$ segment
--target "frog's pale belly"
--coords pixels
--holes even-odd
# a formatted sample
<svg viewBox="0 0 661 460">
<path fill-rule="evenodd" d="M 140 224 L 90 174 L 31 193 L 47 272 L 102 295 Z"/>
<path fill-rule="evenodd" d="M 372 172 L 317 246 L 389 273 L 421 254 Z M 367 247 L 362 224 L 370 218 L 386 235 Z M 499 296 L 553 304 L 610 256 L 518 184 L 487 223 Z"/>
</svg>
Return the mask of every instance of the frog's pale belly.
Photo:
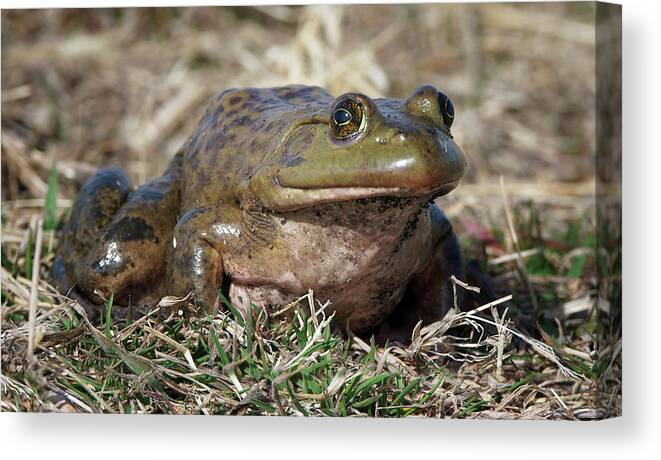
<svg viewBox="0 0 661 460">
<path fill-rule="evenodd" d="M 330 311 L 335 312 L 336 318 L 356 331 L 368 330 L 376 326 L 390 314 L 404 295 L 410 277 L 427 265 L 432 246 L 429 214 L 426 210 L 412 215 L 407 225 L 407 219 L 401 219 L 401 213 L 410 213 L 413 207 L 400 210 L 391 210 L 380 217 L 378 222 L 363 221 L 352 226 L 346 225 L 341 221 L 331 224 L 321 215 L 305 215 L 299 220 L 292 219 L 277 221 L 276 236 L 272 246 L 251 246 L 250 250 L 224 254 L 225 274 L 231 281 L 229 296 L 234 305 L 245 311 L 251 303 L 265 308 L 270 312 L 276 311 L 312 289 L 316 299 L 322 302 L 331 301 Z M 356 222 L 353 216 L 348 216 L 349 221 Z"/>
</svg>

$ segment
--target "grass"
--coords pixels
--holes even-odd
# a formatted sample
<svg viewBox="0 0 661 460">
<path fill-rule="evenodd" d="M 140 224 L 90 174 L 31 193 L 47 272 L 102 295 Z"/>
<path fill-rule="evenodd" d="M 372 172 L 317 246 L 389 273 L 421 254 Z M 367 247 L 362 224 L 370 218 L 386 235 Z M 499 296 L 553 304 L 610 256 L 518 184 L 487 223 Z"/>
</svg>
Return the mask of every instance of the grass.
<svg viewBox="0 0 661 460">
<path fill-rule="evenodd" d="M 329 416 L 366 416 L 397 417 L 414 415 L 472 417 L 482 410 L 493 407 L 498 393 L 513 390 L 502 387 L 487 401 L 475 387 L 476 381 L 449 369 L 445 358 L 437 353 L 439 342 L 450 339 L 424 328 L 420 332 L 423 339 L 415 349 L 369 345 L 356 337 L 344 339 L 332 333 L 331 318 L 324 313 L 329 304 L 320 305 L 310 293 L 289 306 L 296 309 L 293 321 L 267 321 L 265 313 L 256 311 L 246 319 L 225 309 L 212 317 L 185 320 L 174 316 L 162 321 L 155 310 L 127 327 L 105 334 L 89 323 L 80 306 L 65 304 L 47 326 L 59 332 L 46 334 L 40 347 L 39 360 L 3 376 L 3 410 L 72 410 L 86 412 L 139 412 Z M 484 369 L 493 366 L 496 353 L 489 353 L 489 341 L 484 339 L 484 351 L 457 352 L 457 359 L 465 361 L 468 370 L 471 357 Z M 503 369 L 513 373 L 516 359 L 508 357 Z M 15 344 L 16 337 L 4 337 L 3 347 Z M 314 317 L 307 314 L 310 301 L 315 306 Z M 457 314 L 456 324 L 466 324 Z M 70 330 L 80 334 L 71 339 Z"/>
<path fill-rule="evenodd" d="M 57 212 L 57 206 L 58 174 L 55 163 L 53 163 L 48 180 L 48 188 L 45 201 L 44 210 L 44 220 L 43 222 L 44 230 L 55 230 L 57 225 L 57 220 L 56 216 Z"/>
</svg>

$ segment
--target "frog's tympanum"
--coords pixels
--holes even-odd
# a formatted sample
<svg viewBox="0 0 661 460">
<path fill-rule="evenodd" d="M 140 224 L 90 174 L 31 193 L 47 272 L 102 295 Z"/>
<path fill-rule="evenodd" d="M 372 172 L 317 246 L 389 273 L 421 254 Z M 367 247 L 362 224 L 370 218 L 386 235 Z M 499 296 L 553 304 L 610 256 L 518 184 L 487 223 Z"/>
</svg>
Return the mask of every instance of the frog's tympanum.
<svg viewBox="0 0 661 460">
<path fill-rule="evenodd" d="M 391 338 L 406 337 L 416 323 L 439 320 L 454 303 L 451 274 L 463 279 L 465 269 L 458 241 L 446 217 L 432 200 L 453 190 L 465 172 L 465 158 L 450 133 L 455 111 L 449 98 L 431 86 L 420 87 L 405 99 L 374 99 L 354 92 L 334 98 L 319 87 L 288 86 L 268 89 L 235 89 L 224 91 L 213 99 L 192 136 L 176 155 L 163 175 L 133 190 L 124 172 L 114 167 L 101 169 L 84 187 L 74 207 L 52 272 L 60 291 L 81 299 L 90 313 L 101 312 L 106 298 L 114 295 L 113 313 L 120 316 L 146 305 L 155 305 L 164 295 L 190 296 L 195 305 L 207 311 L 218 307 L 219 290 L 244 312 L 253 304 L 271 312 L 313 289 L 316 299 L 330 300 L 337 326 L 361 334 L 373 332 Z"/>
</svg>

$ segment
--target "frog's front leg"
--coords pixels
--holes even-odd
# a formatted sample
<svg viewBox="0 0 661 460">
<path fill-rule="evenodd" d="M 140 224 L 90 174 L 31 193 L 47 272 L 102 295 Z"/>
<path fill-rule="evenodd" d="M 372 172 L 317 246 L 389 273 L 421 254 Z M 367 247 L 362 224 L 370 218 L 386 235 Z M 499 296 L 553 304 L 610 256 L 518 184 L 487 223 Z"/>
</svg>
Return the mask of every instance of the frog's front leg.
<svg viewBox="0 0 661 460">
<path fill-rule="evenodd" d="M 443 211 L 435 205 L 430 205 L 429 210 L 431 215 L 433 253 L 427 266 L 410 280 L 404 297 L 396 309 L 378 329 L 376 337 L 379 342 L 383 342 L 387 339 L 404 343 L 410 342 L 411 332 L 420 319 L 425 325 L 440 320 L 454 306 L 455 296 L 451 279 L 452 274 L 460 280 L 465 280 L 465 265 L 461 249 L 457 237 Z M 456 289 L 456 302 L 460 308 L 463 304 L 463 296 L 462 289 Z"/>
<path fill-rule="evenodd" d="M 192 292 L 194 302 L 198 310 L 213 312 L 217 307 L 217 291 L 222 281 L 223 265 L 220 248 L 222 242 L 218 234 L 214 229 L 214 224 L 217 219 L 217 210 L 211 207 L 199 207 L 189 211 L 182 216 L 175 227 L 173 241 L 173 254 L 169 266 L 169 284 L 172 295 L 185 296 Z"/>
</svg>

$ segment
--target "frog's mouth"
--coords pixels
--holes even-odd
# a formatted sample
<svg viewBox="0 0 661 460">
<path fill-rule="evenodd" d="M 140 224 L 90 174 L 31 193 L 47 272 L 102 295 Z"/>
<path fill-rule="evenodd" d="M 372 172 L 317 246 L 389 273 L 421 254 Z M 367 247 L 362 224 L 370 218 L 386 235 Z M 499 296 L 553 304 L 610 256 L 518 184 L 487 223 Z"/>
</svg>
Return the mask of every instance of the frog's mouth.
<svg viewBox="0 0 661 460">
<path fill-rule="evenodd" d="M 292 211 L 320 205 L 346 201 L 351 201 L 368 198 L 409 198 L 418 197 L 428 200 L 447 194 L 456 188 L 460 181 L 459 179 L 449 181 L 440 185 L 429 187 L 418 188 L 345 186 L 339 187 L 304 187 L 290 186 L 281 184 L 278 176 L 274 175 L 271 182 L 271 186 L 261 194 L 262 202 L 271 209 L 278 212 Z"/>
<path fill-rule="evenodd" d="M 389 158 L 385 155 L 378 156 L 375 161 L 364 163 L 356 167 L 348 155 L 339 155 L 335 158 L 324 157 L 322 161 L 309 160 L 293 165 L 278 166 L 267 171 L 259 179 L 258 195 L 275 210 L 293 210 L 323 204 L 369 198 L 416 198 L 430 199 L 447 194 L 457 187 L 464 173 L 465 163 L 463 155 L 457 147 L 440 159 L 430 155 L 435 161 L 425 161 L 427 157 L 395 153 Z"/>
</svg>

